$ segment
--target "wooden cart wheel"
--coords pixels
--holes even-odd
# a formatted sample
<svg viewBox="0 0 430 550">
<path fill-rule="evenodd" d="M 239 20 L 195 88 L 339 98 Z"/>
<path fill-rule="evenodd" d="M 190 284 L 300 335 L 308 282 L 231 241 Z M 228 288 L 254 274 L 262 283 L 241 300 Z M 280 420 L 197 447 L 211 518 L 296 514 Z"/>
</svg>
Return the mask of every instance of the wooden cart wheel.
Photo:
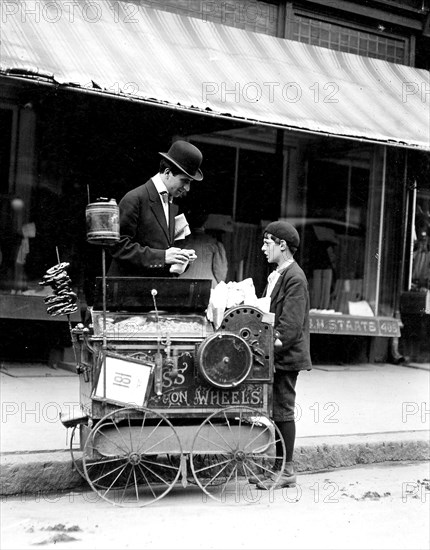
<svg viewBox="0 0 430 550">
<path fill-rule="evenodd" d="M 168 454 L 173 453 L 183 458 L 181 443 L 173 426 L 167 418 L 160 414 L 145 408 L 122 408 L 107 414 L 93 427 L 88 436 L 83 451 L 83 466 L 86 479 L 93 490 L 105 500 L 117 506 L 136 506 L 141 507 L 152 503 L 164 497 L 174 486 L 180 475 L 183 461 L 182 459 L 175 465 L 168 460 Z"/>
<path fill-rule="evenodd" d="M 199 427 L 194 438 L 190 455 L 191 470 L 198 485 L 207 495 L 216 500 L 224 502 L 228 499 L 237 503 L 242 502 L 246 491 L 252 490 L 255 486 L 248 483 L 251 477 L 256 478 L 264 485 L 269 483 L 268 479 L 271 477 L 270 485 L 279 480 L 285 464 L 285 446 L 281 433 L 272 420 L 265 414 L 251 407 L 235 406 L 222 409 L 210 415 Z"/>
<path fill-rule="evenodd" d="M 208 466 L 208 464 L 217 463 L 220 457 L 215 455 L 209 454 L 194 454 L 194 465 L 196 470 L 199 470 L 201 467 Z M 180 461 L 180 457 L 173 455 L 168 456 L 169 463 L 174 465 L 178 465 Z M 212 481 L 212 486 L 220 485 L 225 482 L 225 478 L 220 476 Z M 190 473 L 187 477 L 187 484 L 197 485 L 195 477 Z"/>
<path fill-rule="evenodd" d="M 79 429 L 81 425 L 73 426 L 70 438 L 69 448 L 70 450 L 73 467 L 81 476 L 81 477 L 87 481 L 87 478 L 84 471 L 83 466 L 83 457 L 77 458 L 76 453 L 76 448 L 74 448 L 75 438 L 76 429 Z M 99 488 L 107 488 L 106 484 L 102 482 L 105 480 L 102 477 L 101 481 L 96 483 Z M 102 474 L 106 471 L 106 466 L 101 465 L 97 468 L 99 468 L 99 473 Z M 87 461 L 88 463 L 91 461 Z"/>
</svg>

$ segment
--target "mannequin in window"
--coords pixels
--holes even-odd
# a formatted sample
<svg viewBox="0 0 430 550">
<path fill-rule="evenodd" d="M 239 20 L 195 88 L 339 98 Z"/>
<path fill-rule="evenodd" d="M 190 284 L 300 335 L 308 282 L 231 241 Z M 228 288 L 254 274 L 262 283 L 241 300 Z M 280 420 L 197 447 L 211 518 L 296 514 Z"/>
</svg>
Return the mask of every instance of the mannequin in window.
<svg viewBox="0 0 430 550">
<path fill-rule="evenodd" d="M 195 250 L 197 258 L 180 277 L 188 279 L 211 279 L 213 288 L 220 282 L 226 279 L 228 267 L 227 259 L 225 249 L 222 243 L 213 236 L 208 234 L 205 229 L 205 224 L 208 215 L 204 212 L 187 212 L 186 218 L 190 226 L 191 234 L 187 238 L 182 248 Z"/>
</svg>

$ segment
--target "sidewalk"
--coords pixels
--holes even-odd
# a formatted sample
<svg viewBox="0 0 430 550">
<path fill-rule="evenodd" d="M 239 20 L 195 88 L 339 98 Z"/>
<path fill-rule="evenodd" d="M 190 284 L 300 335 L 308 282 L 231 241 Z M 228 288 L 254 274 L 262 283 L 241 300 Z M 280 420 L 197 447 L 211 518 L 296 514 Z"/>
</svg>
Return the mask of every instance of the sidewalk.
<svg viewBox="0 0 430 550">
<path fill-rule="evenodd" d="M 295 460 L 298 471 L 309 471 L 356 464 L 378 462 L 389 460 L 424 460 L 429 458 L 430 441 L 430 364 L 399 366 L 384 364 L 364 364 L 360 365 L 316 365 L 311 372 L 302 372 L 298 377 L 296 418 L 297 432 Z M 1 494 L 68 489 L 83 484 L 79 474 L 71 468 L 69 445 L 70 431 L 66 430 L 59 420 L 59 412 L 79 412 L 79 376 L 66 370 L 50 368 L 43 364 L 25 365 L 3 364 L 1 370 L 1 478 Z"/>
</svg>

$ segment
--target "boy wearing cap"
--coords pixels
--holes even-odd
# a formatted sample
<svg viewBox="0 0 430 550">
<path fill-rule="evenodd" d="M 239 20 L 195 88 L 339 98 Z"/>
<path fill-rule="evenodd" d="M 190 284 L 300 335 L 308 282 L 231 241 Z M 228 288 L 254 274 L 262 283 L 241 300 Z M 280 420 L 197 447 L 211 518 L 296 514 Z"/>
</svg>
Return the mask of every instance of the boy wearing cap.
<svg viewBox="0 0 430 550">
<path fill-rule="evenodd" d="M 270 296 L 270 311 L 275 314 L 275 330 L 280 334 L 275 342 L 274 355 L 275 369 L 273 391 L 273 418 L 282 435 L 286 449 L 286 461 L 283 473 L 276 485 L 273 479 L 260 480 L 257 485 L 260 489 L 281 488 L 296 484 L 296 477 L 292 461 L 295 441 L 295 423 L 294 419 L 297 376 L 301 370 L 308 370 L 312 368 L 309 343 L 309 299 L 308 284 L 305 274 L 292 257 L 301 243 L 298 233 L 292 225 L 284 221 L 277 221 L 269 224 L 265 229 L 262 249 L 269 263 L 276 264 L 276 268 L 269 276 L 264 296 Z"/>
<path fill-rule="evenodd" d="M 161 277 L 172 276 L 170 270 L 171 264 L 187 264 L 193 258 L 183 250 L 174 246 L 175 217 L 179 208 L 172 203 L 173 198 L 181 198 L 189 192 L 191 181 L 200 181 L 204 178 L 200 168 L 203 156 L 198 148 L 187 142 L 179 140 L 174 142 L 167 153 L 158 153 L 163 157 L 160 163 L 159 172 L 144 184 L 128 192 L 119 202 L 120 220 L 120 240 L 109 249 L 113 258 L 109 271 L 109 276 L 134 276 Z"/>
</svg>

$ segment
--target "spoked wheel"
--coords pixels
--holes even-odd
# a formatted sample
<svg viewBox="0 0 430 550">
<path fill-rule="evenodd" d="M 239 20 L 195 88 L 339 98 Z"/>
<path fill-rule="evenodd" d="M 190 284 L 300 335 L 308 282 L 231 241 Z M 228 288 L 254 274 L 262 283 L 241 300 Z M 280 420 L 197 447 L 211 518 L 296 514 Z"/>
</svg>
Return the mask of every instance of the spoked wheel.
<svg viewBox="0 0 430 550">
<path fill-rule="evenodd" d="M 143 408 L 138 409 L 124 408 L 107 414 L 93 427 L 87 438 L 83 453 L 83 467 L 86 479 L 94 491 L 107 501 L 117 506 L 144 506 L 159 500 L 171 490 L 177 481 L 181 472 L 182 459 L 173 465 L 168 459 L 168 452 L 183 457 L 180 440 L 173 426 L 167 418 L 160 414 Z"/>
<path fill-rule="evenodd" d="M 80 424 L 75 426 L 73 426 L 69 445 L 71 456 L 72 461 L 74 469 L 80 474 L 83 479 L 87 480 L 84 470 L 83 465 L 83 458 L 77 458 L 75 444 L 76 434 L 76 430 L 80 428 Z M 95 482 L 98 488 L 102 488 L 106 489 L 108 486 L 105 484 L 106 480 L 102 475 L 100 481 Z M 107 465 L 100 465 L 99 463 L 98 467 L 100 475 L 107 472 Z M 87 465 L 91 464 L 91 460 L 87 459 Z"/>
<path fill-rule="evenodd" d="M 194 454 L 194 466 L 197 472 L 201 468 L 213 464 L 211 465 L 217 464 L 219 460 L 219 456 L 214 455 L 210 454 Z M 168 458 L 170 464 L 174 465 L 178 465 L 181 459 L 179 456 L 169 455 Z M 211 486 L 215 486 L 220 485 L 225 482 L 225 478 L 222 477 L 224 476 L 220 476 L 212 481 Z M 197 485 L 196 478 L 191 474 L 187 475 L 187 484 Z"/>
<path fill-rule="evenodd" d="M 244 490 L 250 490 L 249 480 L 252 476 L 264 485 L 278 481 L 285 466 L 285 446 L 280 431 L 267 415 L 249 407 L 238 406 L 225 408 L 210 415 L 199 427 L 194 438 L 190 455 L 191 470 L 198 485 L 207 495 L 216 500 L 224 502 L 227 497 L 239 503 Z"/>
</svg>

